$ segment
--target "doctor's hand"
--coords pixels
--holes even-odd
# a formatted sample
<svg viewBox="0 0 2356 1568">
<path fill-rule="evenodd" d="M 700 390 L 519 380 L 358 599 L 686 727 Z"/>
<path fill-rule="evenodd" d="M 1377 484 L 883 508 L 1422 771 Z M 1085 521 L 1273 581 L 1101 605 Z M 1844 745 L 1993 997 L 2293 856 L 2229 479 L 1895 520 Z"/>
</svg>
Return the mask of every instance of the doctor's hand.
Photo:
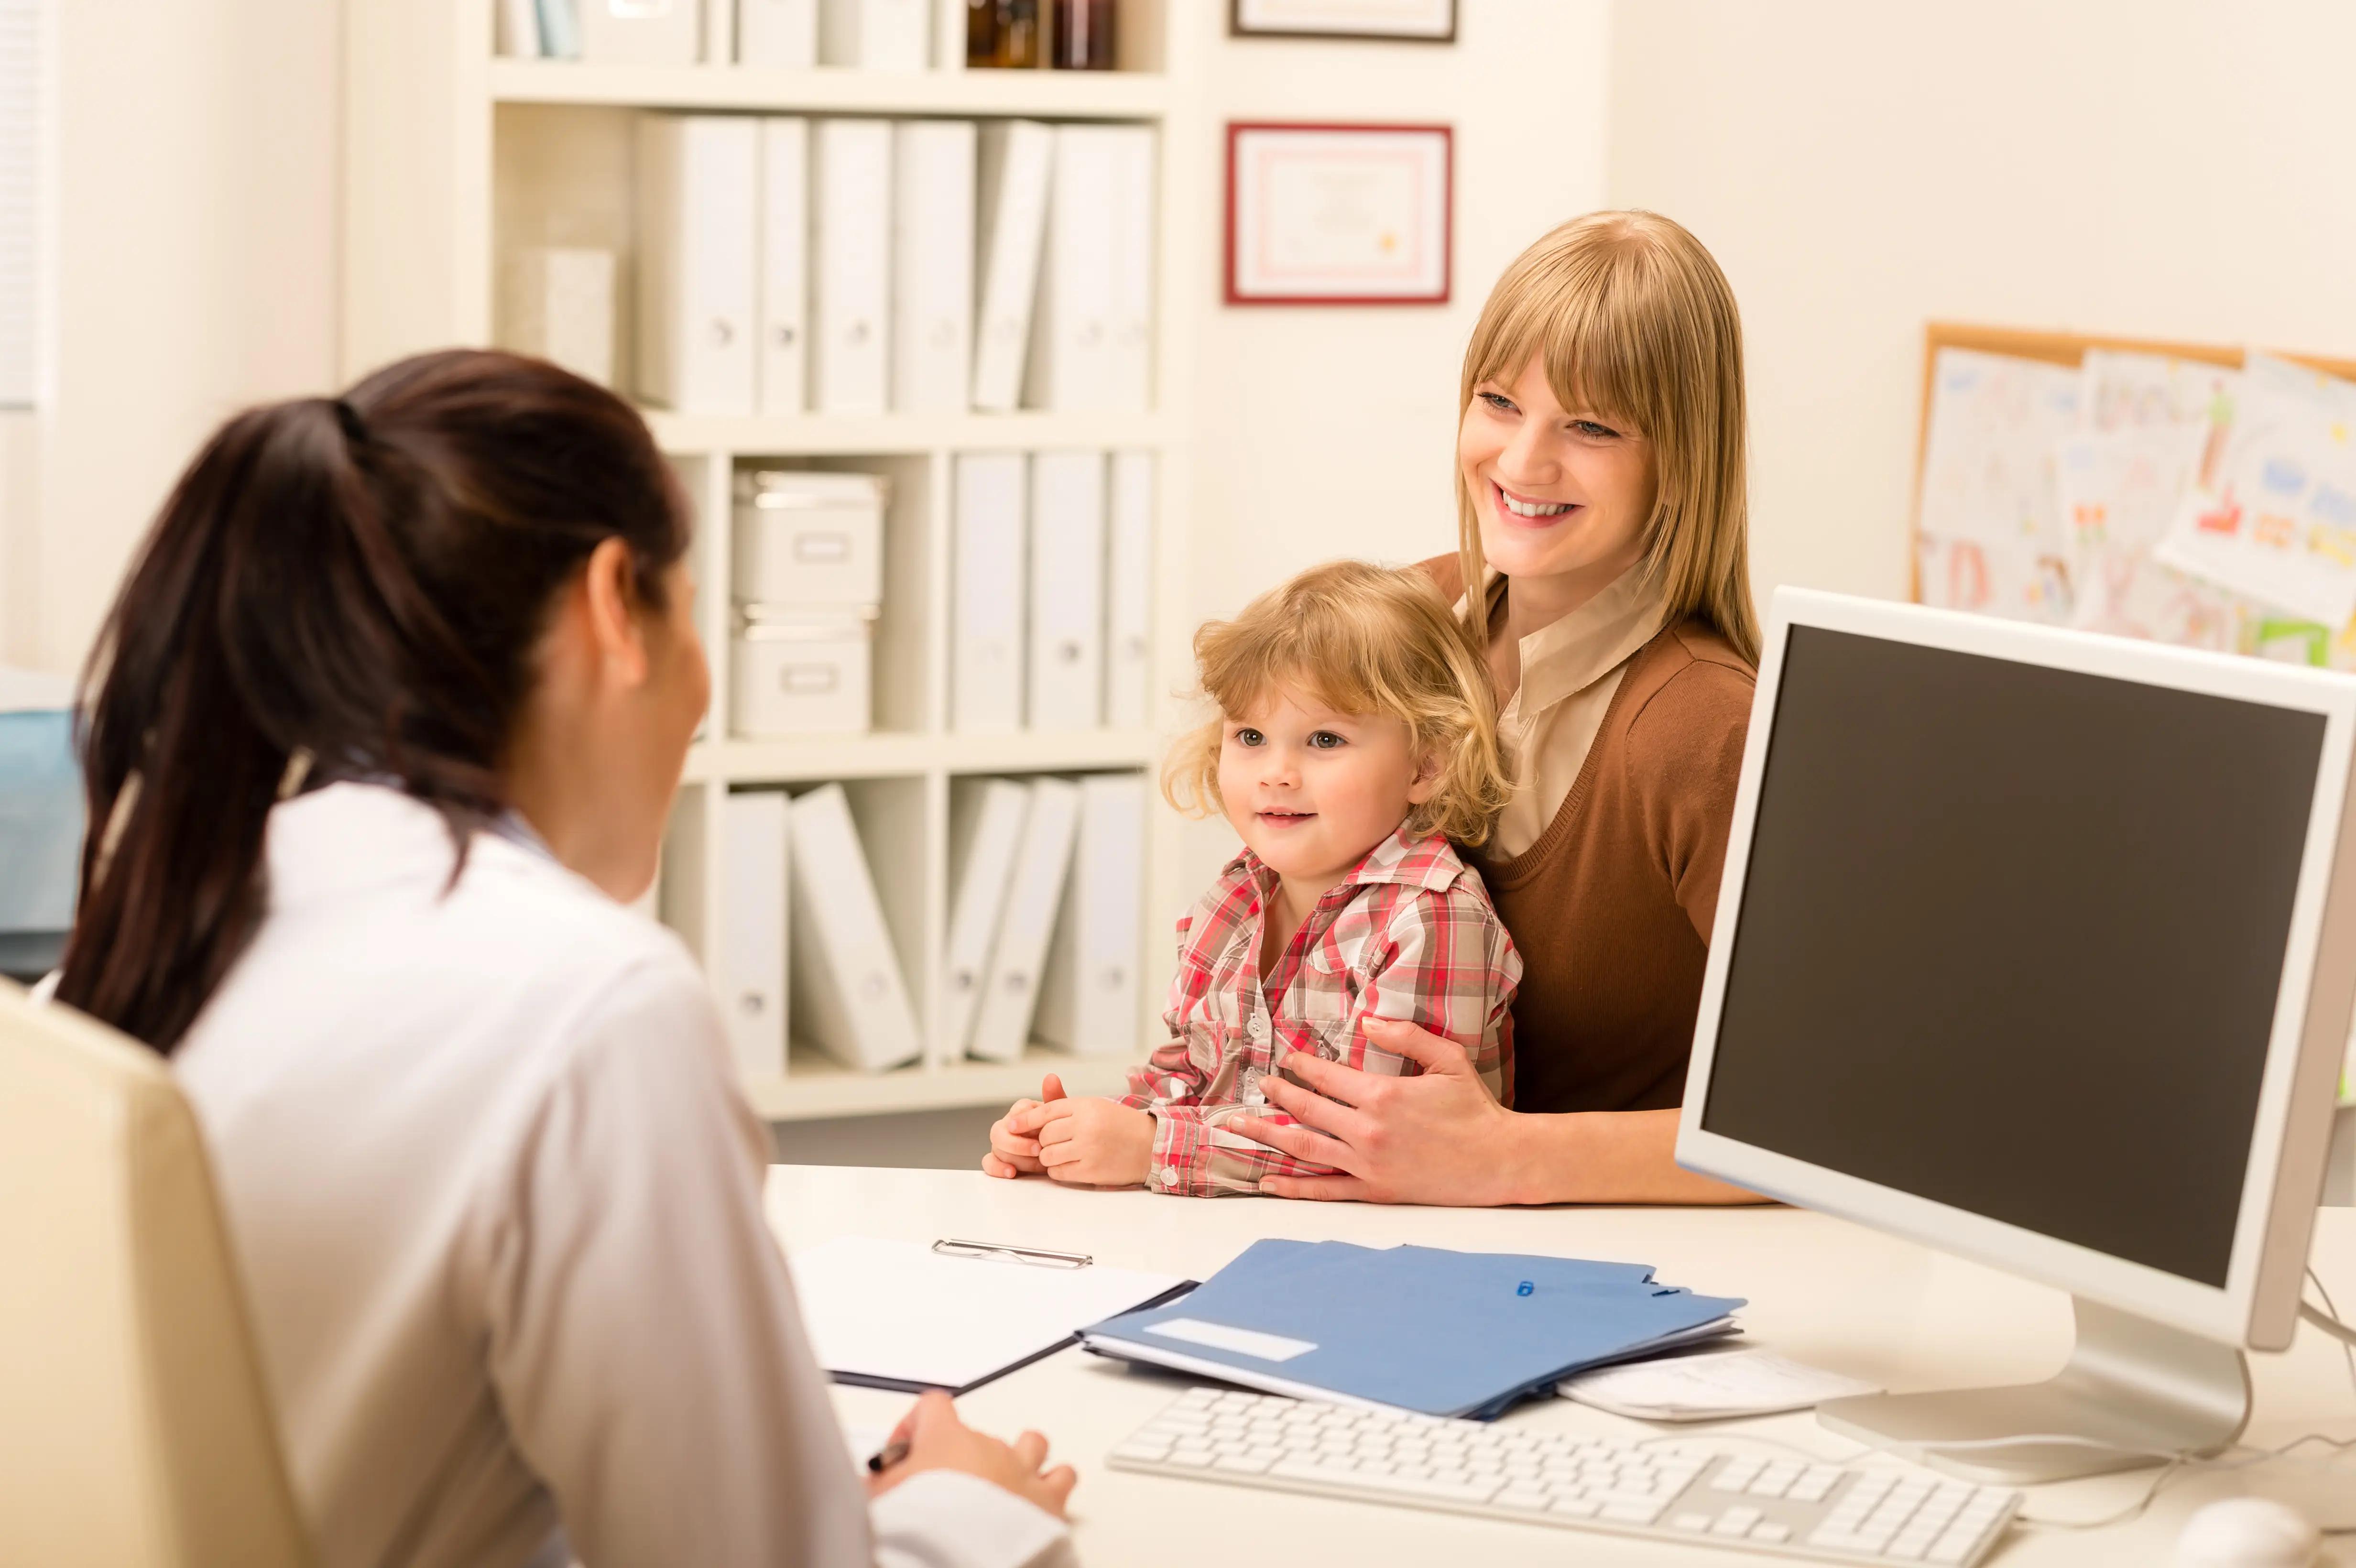
<svg viewBox="0 0 2356 1568">
<path fill-rule="evenodd" d="M 1365 1026 L 1374 1045 L 1421 1065 L 1418 1077 L 1374 1075 L 1301 1051 L 1286 1057 L 1285 1071 L 1308 1087 L 1272 1073 L 1259 1081 L 1266 1100 L 1304 1125 L 1294 1127 L 1258 1117 L 1237 1118 L 1228 1128 L 1300 1160 L 1333 1168 L 1342 1174 L 1310 1177 L 1265 1176 L 1259 1189 L 1280 1197 L 1483 1207 L 1512 1201 L 1501 1151 L 1512 1147 L 1515 1115 L 1494 1100 L 1462 1046 L 1401 1020 L 1369 1019 Z"/>
<path fill-rule="evenodd" d="M 1051 1072 L 1044 1077 L 1040 1100 L 1022 1099 L 1014 1103 L 1007 1115 L 992 1125 L 991 1131 L 991 1152 L 983 1158 L 981 1168 L 985 1174 L 1010 1179 L 1023 1174 L 1044 1174 L 1037 1137 L 1033 1132 L 1014 1130 L 1024 1115 L 1044 1103 L 1064 1100 L 1067 1096 L 1058 1076 Z"/>
<path fill-rule="evenodd" d="M 1059 1183 L 1102 1187 L 1133 1186 L 1144 1182 L 1151 1168 L 1155 1129 L 1151 1115 L 1107 1098 L 1057 1099 L 1009 1116 L 1016 1132 L 1035 1132 L 1044 1172 Z"/>
<path fill-rule="evenodd" d="M 1077 1477 L 1070 1465 L 1044 1469 L 1048 1451 L 1047 1440 L 1035 1431 L 1025 1431 L 1011 1445 L 970 1429 L 962 1423 L 948 1394 L 934 1391 L 924 1395 L 893 1435 L 893 1441 L 909 1444 L 905 1458 L 867 1482 L 870 1497 L 879 1497 L 910 1477 L 929 1470 L 951 1470 L 975 1476 L 1016 1495 L 1059 1519 L 1066 1517 L 1067 1501 Z"/>
</svg>

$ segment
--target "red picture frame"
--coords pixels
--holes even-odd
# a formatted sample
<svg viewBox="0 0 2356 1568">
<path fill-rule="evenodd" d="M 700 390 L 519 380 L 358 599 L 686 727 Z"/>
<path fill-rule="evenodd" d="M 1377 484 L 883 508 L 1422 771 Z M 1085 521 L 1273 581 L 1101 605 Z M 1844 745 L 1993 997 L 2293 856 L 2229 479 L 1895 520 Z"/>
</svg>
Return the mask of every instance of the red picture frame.
<svg viewBox="0 0 2356 1568">
<path fill-rule="evenodd" d="M 1223 289 L 1228 305 L 1395 306 L 1447 304 L 1451 297 L 1453 267 L 1453 127 L 1443 123 L 1403 123 L 1254 122 L 1229 122 L 1226 127 Z M 1249 138 L 1296 134 L 1331 149 L 1333 138 L 1365 135 L 1375 155 L 1376 143 L 1387 144 L 1395 155 L 1401 137 L 1433 139 L 1437 144 L 1438 191 L 1419 194 L 1426 221 L 1435 222 L 1437 229 L 1405 241 L 1436 246 L 1435 265 L 1419 268 L 1419 279 L 1381 287 L 1336 282 L 1327 286 L 1272 287 L 1267 265 L 1248 266 L 1239 251 L 1248 228 L 1264 254 L 1273 215 L 1264 208 L 1245 212 L 1243 150 Z M 1256 189 L 1252 195 L 1264 204 L 1267 193 Z"/>
</svg>

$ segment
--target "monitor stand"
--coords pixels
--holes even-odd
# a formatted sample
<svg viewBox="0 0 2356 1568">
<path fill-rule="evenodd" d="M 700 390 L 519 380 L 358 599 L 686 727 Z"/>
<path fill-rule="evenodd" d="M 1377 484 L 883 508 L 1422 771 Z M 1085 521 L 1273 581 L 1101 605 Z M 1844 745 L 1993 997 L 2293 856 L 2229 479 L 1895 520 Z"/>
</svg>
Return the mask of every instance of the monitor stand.
<svg viewBox="0 0 2356 1568">
<path fill-rule="evenodd" d="M 2240 1349 L 2082 1298 L 2073 1298 L 2077 1333 L 2071 1358 L 2057 1377 L 2034 1384 L 1913 1394 L 1861 1396 L 1828 1402 L 1818 1408 L 1819 1422 L 1831 1430 L 1897 1452 L 1967 1479 L 1999 1484 L 2035 1483 L 2162 1463 L 2168 1455 L 2211 1455 L 2231 1445 L 2244 1428 L 2252 1403 L 2247 1364 Z M 2029 1441 L 2001 1446 L 1942 1448 L 1940 1445 L 2045 1434 L 2071 1435 L 2123 1445 L 2122 1449 Z"/>
</svg>

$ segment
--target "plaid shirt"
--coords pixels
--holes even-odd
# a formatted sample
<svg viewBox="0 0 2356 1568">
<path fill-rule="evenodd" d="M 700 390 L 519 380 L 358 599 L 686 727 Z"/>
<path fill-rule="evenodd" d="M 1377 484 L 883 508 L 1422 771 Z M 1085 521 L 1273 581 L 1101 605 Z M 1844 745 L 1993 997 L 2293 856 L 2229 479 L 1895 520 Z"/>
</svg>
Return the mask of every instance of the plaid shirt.
<svg viewBox="0 0 2356 1568">
<path fill-rule="evenodd" d="M 1363 1022 L 1376 1017 L 1408 1020 L 1465 1047 L 1489 1092 L 1510 1105 L 1512 1079 L 1511 998 L 1522 974 L 1521 962 L 1478 877 L 1440 836 L 1411 837 L 1403 830 L 1377 847 L 1340 883 L 1323 896 L 1262 984 L 1258 962 L 1264 914 L 1277 891 L 1277 876 L 1247 848 L 1176 927 L 1181 953 L 1165 1019 L 1170 1038 L 1130 1079 L 1120 1103 L 1152 1114 L 1156 1124 L 1149 1189 L 1193 1197 L 1257 1192 L 1262 1176 L 1327 1174 L 1227 1129 L 1229 1121 L 1246 1115 L 1293 1125 L 1264 1103 L 1258 1082 L 1296 1050 L 1377 1074 L 1409 1075 L 1420 1067 L 1368 1043 Z"/>
</svg>

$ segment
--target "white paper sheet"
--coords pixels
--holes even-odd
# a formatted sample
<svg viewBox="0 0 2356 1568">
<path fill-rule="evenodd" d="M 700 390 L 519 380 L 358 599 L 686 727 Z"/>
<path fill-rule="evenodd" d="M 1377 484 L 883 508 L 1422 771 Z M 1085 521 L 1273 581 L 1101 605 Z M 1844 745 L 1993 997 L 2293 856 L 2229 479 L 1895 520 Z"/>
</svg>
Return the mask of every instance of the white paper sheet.
<svg viewBox="0 0 2356 1568">
<path fill-rule="evenodd" d="M 2072 597 L 2069 565 L 2060 549 L 2023 541 L 1997 541 L 1944 537 L 1925 532 L 1918 537 L 1918 567 L 1921 602 L 1936 606 L 2051 624 L 2066 624 L 2072 615 Z"/>
<path fill-rule="evenodd" d="M 841 1237 L 789 1255 L 796 1288 L 816 1359 L 829 1372 L 959 1390 L 1048 1349 L 1090 1324 L 1145 1304 L 1183 1283 L 1181 1277 L 1094 1265 L 1078 1269 L 934 1253 L 926 1244 L 862 1237 Z"/>
<path fill-rule="evenodd" d="M 858 1424 L 846 1424 L 841 1427 L 846 1451 L 854 1470 L 862 1477 L 867 1475 L 867 1461 L 882 1450 L 890 1439 L 891 1428 Z"/>
<path fill-rule="evenodd" d="M 2005 547 L 2027 545 L 2039 554 L 2058 556 L 2066 546 L 2054 485 L 2054 443 L 2078 430 L 2083 382 L 2078 368 L 1950 347 L 1940 349 L 1933 365 L 1930 421 L 1925 444 L 1919 526 L 1924 535 Z"/>
<path fill-rule="evenodd" d="M 2222 587 L 2331 627 L 2344 627 L 2356 613 L 2356 386 L 2254 351 L 2243 376 L 2229 432 L 2208 448 L 2196 481 L 2155 553 L 2158 560 Z"/>
<path fill-rule="evenodd" d="M 2089 349 L 2081 366 L 2083 429 L 2094 432 L 2185 424 L 2206 425 L 2227 422 L 2239 373 L 2226 367 L 2149 354 Z"/>
</svg>

